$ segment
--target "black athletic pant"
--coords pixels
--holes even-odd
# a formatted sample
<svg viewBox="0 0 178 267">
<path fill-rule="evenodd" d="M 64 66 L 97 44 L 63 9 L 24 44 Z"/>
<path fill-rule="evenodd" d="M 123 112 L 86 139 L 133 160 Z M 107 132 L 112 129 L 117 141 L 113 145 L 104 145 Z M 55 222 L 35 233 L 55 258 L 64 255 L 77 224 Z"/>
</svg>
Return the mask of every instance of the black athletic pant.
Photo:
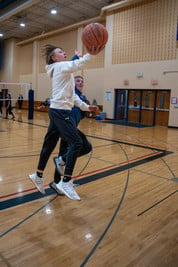
<svg viewBox="0 0 178 267">
<path fill-rule="evenodd" d="M 44 170 L 49 158 L 55 147 L 60 137 L 67 145 L 67 149 L 65 157 L 65 164 L 66 162 L 65 173 L 67 175 L 72 175 L 73 171 L 76 161 L 77 157 L 85 154 L 91 151 L 92 147 L 82 132 L 78 130 L 74 123 L 70 114 L 70 110 L 61 110 L 50 108 L 48 112 L 50 118 L 50 122 L 47 133 L 44 139 L 44 141 L 40 155 L 38 166 L 38 170 Z M 85 145 L 84 143 L 85 140 Z"/>
<path fill-rule="evenodd" d="M 78 129 L 77 129 L 82 141 L 82 147 L 77 157 L 79 157 L 89 153 L 92 149 L 92 145 L 91 144 L 87 139 L 85 135 Z M 68 143 L 64 140 L 62 138 L 60 145 L 59 153 L 58 156 L 62 156 L 62 159 L 66 162 L 67 151 L 68 147 Z M 59 182 L 61 178 L 57 170 L 55 170 L 54 179 L 55 183 L 58 183 Z"/>
</svg>

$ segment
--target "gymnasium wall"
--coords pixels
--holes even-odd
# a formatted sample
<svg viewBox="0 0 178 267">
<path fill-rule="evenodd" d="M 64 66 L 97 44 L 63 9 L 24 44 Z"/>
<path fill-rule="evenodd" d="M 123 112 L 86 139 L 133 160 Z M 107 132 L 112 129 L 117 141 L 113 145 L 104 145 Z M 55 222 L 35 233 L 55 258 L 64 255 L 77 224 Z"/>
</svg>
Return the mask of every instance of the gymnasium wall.
<svg viewBox="0 0 178 267">
<path fill-rule="evenodd" d="M 17 49 L 16 44 L 16 40 L 14 39 L 10 39 L 12 40 L 6 40 L 8 41 L 4 42 L 3 51 L 3 65 L 1 70 L 0 71 L 0 81 L 3 82 L 18 82 L 19 80 L 19 49 Z"/>
<path fill-rule="evenodd" d="M 112 10 L 108 10 L 105 14 L 106 24 L 109 34 L 108 42 L 105 49 L 97 56 L 92 56 L 92 59 L 88 66 L 88 69 L 76 73 L 84 76 L 85 82 L 84 92 L 89 100 L 91 101 L 95 98 L 99 104 L 103 104 L 107 117 L 112 119 L 114 115 L 114 89 L 171 89 L 171 97 L 178 97 L 178 73 L 174 73 L 162 74 L 166 70 L 178 70 L 178 51 L 176 38 L 177 28 L 178 0 L 147 0 L 137 4 Z M 78 28 L 56 34 L 45 39 L 36 40 L 23 45 L 14 45 L 17 56 L 19 52 L 18 65 L 13 70 L 8 61 L 8 55 L 12 48 L 7 41 L 6 67 L 0 73 L 0 79 L 14 80 L 13 72 L 16 71 L 16 79 L 19 82 L 32 82 L 35 90 L 35 100 L 43 100 L 51 95 L 51 82 L 45 72 L 45 61 L 41 54 L 41 50 L 44 45 L 48 43 L 61 46 L 68 53 L 68 58 L 72 57 L 73 53 L 76 48 L 82 53 L 86 52 L 84 47 L 82 47 L 81 38 L 82 27 Z M 178 108 L 170 103 L 170 109 L 169 126 L 178 126 Z M 105 98 L 106 91 L 111 93 L 111 100 L 107 101 Z M 138 79 L 137 75 L 138 72 L 143 72 L 143 77 Z M 157 86 L 150 83 L 153 79 L 158 81 Z M 125 86 L 125 80 L 129 82 Z"/>
<path fill-rule="evenodd" d="M 164 74 L 164 70 L 173 71 L 178 71 L 178 53 L 176 37 L 177 27 L 178 1 L 174 0 L 159 0 L 151 1 L 151 0 L 120 9 L 109 14 L 106 18 L 107 28 L 111 28 L 108 44 L 106 48 L 105 67 L 105 83 L 105 93 L 109 91 L 111 95 L 111 100 L 109 101 L 103 100 L 104 109 L 108 118 L 113 118 L 114 110 L 114 89 L 171 89 L 171 97 L 178 97 L 178 72 L 173 72 Z M 170 100 L 169 126 L 178 126 L 178 105 L 173 105 Z M 142 73 L 144 75 L 140 78 L 136 77 L 138 73 Z M 156 80 L 157 84 L 152 86 L 152 80 Z M 108 75 L 110 79 L 106 79 L 107 75 Z M 127 80 L 127 86 L 125 83 Z"/>
<path fill-rule="evenodd" d="M 31 74 L 33 69 L 33 44 L 31 43 L 25 46 L 21 46 L 19 50 L 19 71 L 20 75 L 22 75 Z"/>
<path fill-rule="evenodd" d="M 177 11 L 175 7 L 176 5 L 176 0 L 159 0 L 155 1 L 145 1 L 145 3 L 136 4 L 129 7 L 123 8 L 113 15 L 113 39 L 112 64 L 122 64 L 129 63 L 154 61 L 169 60 L 174 60 L 176 57 L 176 27 Z"/>
</svg>

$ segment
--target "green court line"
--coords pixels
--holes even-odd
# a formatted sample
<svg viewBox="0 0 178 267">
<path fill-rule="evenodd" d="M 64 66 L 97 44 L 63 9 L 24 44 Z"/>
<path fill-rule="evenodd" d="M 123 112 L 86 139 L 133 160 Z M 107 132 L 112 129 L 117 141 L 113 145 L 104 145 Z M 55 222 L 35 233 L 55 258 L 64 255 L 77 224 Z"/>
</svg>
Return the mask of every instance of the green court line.
<svg viewBox="0 0 178 267">
<path fill-rule="evenodd" d="M 57 195 L 49 201 L 42 205 L 41 207 L 31 214 L 24 219 L 22 220 L 18 223 L 6 231 L 2 234 L 0 236 L 1 237 L 5 236 L 7 234 L 18 227 L 19 226 L 28 220 L 40 211 L 45 207 L 47 206 L 59 196 Z"/>
</svg>

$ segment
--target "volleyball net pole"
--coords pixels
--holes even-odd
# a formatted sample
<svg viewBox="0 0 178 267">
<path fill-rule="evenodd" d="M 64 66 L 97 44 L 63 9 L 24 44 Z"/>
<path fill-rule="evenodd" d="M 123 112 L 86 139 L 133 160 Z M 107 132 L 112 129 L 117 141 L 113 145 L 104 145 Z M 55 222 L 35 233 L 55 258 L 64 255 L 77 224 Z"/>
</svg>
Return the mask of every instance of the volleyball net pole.
<svg viewBox="0 0 178 267">
<path fill-rule="evenodd" d="M 34 91 L 31 87 L 31 89 L 29 89 L 28 94 L 28 119 L 31 120 L 33 119 L 34 107 Z"/>
<path fill-rule="evenodd" d="M 32 83 L 12 83 L 0 82 L 0 92 L 1 90 L 2 94 L 4 89 L 3 101 L 6 101 L 5 97 L 7 96 L 5 94 L 9 93 L 11 96 L 11 100 L 13 104 L 15 100 L 17 102 L 20 94 L 23 95 L 23 100 L 27 100 L 28 102 L 28 119 L 31 120 L 33 119 L 34 107 L 34 91 L 32 88 Z"/>
</svg>

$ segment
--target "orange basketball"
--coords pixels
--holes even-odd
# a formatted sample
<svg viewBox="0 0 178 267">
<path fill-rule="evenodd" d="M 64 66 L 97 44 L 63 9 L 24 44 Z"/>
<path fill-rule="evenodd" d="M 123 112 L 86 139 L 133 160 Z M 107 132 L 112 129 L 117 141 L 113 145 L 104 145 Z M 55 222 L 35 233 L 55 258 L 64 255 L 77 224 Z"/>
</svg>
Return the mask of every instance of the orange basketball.
<svg viewBox="0 0 178 267">
<path fill-rule="evenodd" d="M 108 38 L 108 33 L 106 29 L 102 24 L 98 23 L 90 23 L 83 29 L 82 36 L 82 41 L 88 52 L 95 55 L 100 52 L 104 47 L 107 42 Z M 91 49 L 94 47 L 95 48 L 100 48 L 98 53 L 93 51 L 91 53 Z"/>
</svg>

